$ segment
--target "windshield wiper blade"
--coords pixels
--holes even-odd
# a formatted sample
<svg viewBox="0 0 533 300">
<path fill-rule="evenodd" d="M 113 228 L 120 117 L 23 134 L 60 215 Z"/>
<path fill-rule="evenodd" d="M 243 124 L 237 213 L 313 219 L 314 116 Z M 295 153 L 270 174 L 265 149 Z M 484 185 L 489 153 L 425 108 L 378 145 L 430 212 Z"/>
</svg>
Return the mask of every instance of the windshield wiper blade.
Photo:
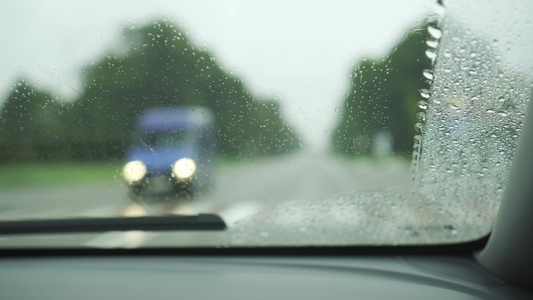
<svg viewBox="0 0 533 300">
<path fill-rule="evenodd" d="M 48 219 L 34 220 L 4 221 L 0 221 L 0 235 L 21 234 L 60 233 L 75 233 L 136 230 L 147 231 L 157 231 L 222 230 L 226 229 L 226 225 L 220 216 L 213 214 L 199 214 L 197 215 L 181 215 L 159 216 L 127 217 L 97 218 Z"/>
</svg>

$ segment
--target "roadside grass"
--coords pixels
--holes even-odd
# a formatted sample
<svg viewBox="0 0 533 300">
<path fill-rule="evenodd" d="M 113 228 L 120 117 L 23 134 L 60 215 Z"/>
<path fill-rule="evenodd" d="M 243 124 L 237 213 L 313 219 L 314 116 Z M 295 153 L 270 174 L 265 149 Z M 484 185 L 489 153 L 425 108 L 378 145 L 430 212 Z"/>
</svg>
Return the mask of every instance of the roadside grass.
<svg viewBox="0 0 533 300">
<path fill-rule="evenodd" d="M 28 162 L 0 164 L 0 188 L 32 186 L 46 186 L 75 185 L 95 183 L 111 183 L 122 180 L 121 175 L 122 161 L 103 161 L 99 162 Z M 379 158 L 368 156 L 363 156 L 355 158 L 337 158 L 349 167 L 358 170 L 365 170 L 378 169 L 382 168 L 386 170 L 402 169 L 409 166 L 411 162 L 403 157 L 393 156 L 383 158 Z M 251 163 L 268 163 L 268 160 L 274 158 L 234 158 L 220 157 L 215 162 L 216 168 L 228 168 Z"/>
<path fill-rule="evenodd" d="M 32 186 L 48 186 L 75 185 L 95 183 L 112 183 L 116 181 L 122 181 L 121 170 L 123 165 L 123 161 L 100 161 L 98 162 L 30 162 L 10 163 L 0 164 L 0 188 Z M 218 167 L 225 167 L 238 164 L 243 159 L 228 158 L 230 159 L 219 159 L 215 162 Z"/>
<path fill-rule="evenodd" d="M 122 162 L 118 161 L 109 161 L 107 162 L 89 162 L 85 163 L 69 162 L 46 163 L 32 162 L 0 164 L 0 187 L 43 186 L 48 186 L 72 184 L 105 183 L 110 183 L 120 179 L 120 173 Z"/>
</svg>

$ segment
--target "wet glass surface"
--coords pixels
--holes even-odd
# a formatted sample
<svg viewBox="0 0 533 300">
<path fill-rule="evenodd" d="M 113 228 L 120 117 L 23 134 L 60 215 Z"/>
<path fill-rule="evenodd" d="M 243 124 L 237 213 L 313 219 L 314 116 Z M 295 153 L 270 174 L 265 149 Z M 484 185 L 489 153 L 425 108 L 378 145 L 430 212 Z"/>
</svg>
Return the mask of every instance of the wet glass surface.
<svg viewBox="0 0 533 300">
<path fill-rule="evenodd" d="M 387 1 L 305 3 L 179 2 L 163 1 L 154 6 L 139 2 L 46 3 L 28 1 L 4 3 L 2 22 L 7 43 L 0 61 L 5 71 L 0 78 L 1 105 L 0 120 L 0 220 L 45 218 L 164 215 L 209 212 L 220 214 L 229 226 L 229 232 L 208 234 L 183 233 L 190 245 L 395 244 L 449 243 L 476 239 L 490 232 L 519 133 L 531 85 L 529 63 L 521 63 L 532 46 L 522 34 L 531 26 L 527 18 L 532 5 L 516 0 L 519 10 L 491 9 L 484 4 L 413 0 L 408 3 Z M 92 237 L 82 244 L 96 247 L 108 245 L 133 247 L 168 242 L 147 233 L 127 233 L 105 237 Z M 500 20 L 499 25 L 486 23 L 486 16 Z M 0 242 L 8 246 L 13 240 L 3 238 Z"/>
</svg>

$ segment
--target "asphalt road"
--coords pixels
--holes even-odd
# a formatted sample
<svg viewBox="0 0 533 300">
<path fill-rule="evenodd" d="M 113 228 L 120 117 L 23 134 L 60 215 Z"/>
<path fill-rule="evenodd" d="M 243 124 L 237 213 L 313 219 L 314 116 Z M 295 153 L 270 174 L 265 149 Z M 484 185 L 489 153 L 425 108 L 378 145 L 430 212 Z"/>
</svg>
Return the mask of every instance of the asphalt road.
<svg viewBox="0 0 533 300">
<path fill-rule="evenodd" d="M 403 194 L 408 194 L 412 188 L 413 182 L 409 163 L 399 160 L 388 159 L 382 162 L 343 160 L 320 154 L 301 153 L 288 156 L 237 163 L 219 168 L 216 173 L 216 189 L 212 192 L 187 201 L 155 201 L 148 199 L 141 205 L 135 204 L 129 199 L 125 183 L 119 180 L 116 184 L 43 187 L 33 187 L 22 189 L 6 189 L 0 191 L 0 220 L 9 220 L 25 218 L 51 218 L 109 216 L 130 216 L 211 212 L 221 215 L 230 228 L 235 224 L 257 214 L 271 210 L 280 205 L 293 201 L 311 201 L 332 198 L 347 194 L 380 191 L 392 191 Z M 88 246 L 108 248 L 119 247 L 134 247 L 151 242 L 161 245 L 166 241 L 158 240 L 158 233 L 126 232 L 109 232 L 101 234 L 79 237 L 77 242 Z M 209 233 L 196 233 L 180 237 L 180 242 L 170 241 L 171 244 L 212 244 L 216 237 Z M 6 237 L 0 237 L 0 246 L 26 245 L 24 241 Z M 407 210 L 406 215 L 420 213 L 419 204 L 413 203 Z M 369 216 L 375 213 L 375 209 L 369 208 L 360 212 Z M 59 242 L 48 239 L 47 243 L 53 244 Z"/>
<path fill-rule="evenodd" d="M 240 205 L 254 206 L 264 208 L 289 201 L 322 199 L 340 194 L 396 188 L 406 189 L 411 187 L 411 173 L 407 162 L 392 160 L 381 163 L 366 161 L 347 161 L 324 155 L 303 153 L 294 155 L 243 162 L 221 167 L 216 172 L 216 186 L 213 192 L 198 195 L 195 199 L 155 199 L 149 198 L 141 199 L 142 205 L 134 205 L 128 195 L 126 183 L 119 179 L 113 184 L 63 186 L 59 185 L 50 187 L 34 186 L 23 188 L 9 188 L 0 190 L 0 220 L 28 218 L 48 218 L 90 216 L 109 216 L 143 214 L 155 215 L 169 213 L 221 212 L 231 206 Z"/>
</svg>

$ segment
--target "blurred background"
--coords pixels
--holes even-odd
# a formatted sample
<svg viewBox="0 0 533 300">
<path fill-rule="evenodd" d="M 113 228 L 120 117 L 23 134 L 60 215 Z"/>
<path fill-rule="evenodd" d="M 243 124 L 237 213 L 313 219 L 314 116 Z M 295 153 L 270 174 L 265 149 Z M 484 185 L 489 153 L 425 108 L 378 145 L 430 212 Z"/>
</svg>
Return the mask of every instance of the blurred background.
<svg viewBox="0 0 533 300">
<path fill-rule="evenodd" d="M 259 4 L 237 1 L 220 2 L 216 1 L 161 1 L 155 6 L 141 1 L 74 3 L 63 1 L 48 3 L 28 1 L 4 2 L 1 16 L 4 44 L 1 57 L 0 90 L 4 95 L 0 105 L 0 204 L 2 218 L 18 218 L 206 212 L 216 212 L 233 222 L 285 201 L 322 199 L 344 193 L 394 189 L 407 193 L 412 187 L 411 159 L 419 122 L 424 118 L 418 113 L 426 104 L 430 79 L 427 71 L 432 67 L 437 39 L 433 31 L 440 6 L 432 1 L 414 0 L 400 3 L 381 1 L 357 3 L 328 2 L 323 4 L 271 2 Z M 138 195 L 134 185 L 153 186 L 163 171 L 153 169 L 155 162 L 144 161 L 142 181 L 124 174 L 139 171 L 126 163 L 148 159 L 163 161 L 163 154 L 183 146 L 182 139 L 169 136 L 160 144 L 153 142 L 156 132 L 139 128 L 148 111 L 168 112 L 190 108 L 208 111 L 213 120 L 204 124 L 213 134 L 211 146 L 188 140 L 198 154 L 209 147 L 211 155 L 195 159 L 195 171 L 209 164 L 209 170 L 202 175 L 211 179 L 206 193 L 177 194 L 154 197 L 158 193 Z M 171 160 L 167 164 L 166 184 L 182 180 L 172 168 L 178 163 Z M 153 115 L 148 121 L 161 120 Z"/>
<path fill-rule="evenodd" d="M 104 132 L 97 142 L 93 132 L 101 128 L 83 128 L 84 133 L 67 126 L 80 143 L 110 143 L 120 141 L 117 150 L 128 135 L 119 137 L 119 131 L 131 130 L 131 123 L 145 107 L 196 104 L 218 109 L 220 114 L 227 112 L 226 118 L 237 119 L 236 112 L 251 112 L 243 116 L 241 129 L 246 131 L 244 124 L 268 119 L 268 112 L 254 121 L 262 113 L 256 105 L 279 115 L 270 120 L 272 133 L 284 127 L 293 133 L 286 133 L 287 145 L 254 152 L 282 152 L 303 146 L 316 150 L 325 151 L 332 147 L 331 136 L 338 127 L 339 117 L 353 109 L 357 98 L 372 97 L 380 111 L 387 110 L 388 104 L 379 105 L 394 92 L 379 73 L 395 69 L 398 74 L 402 58 L 405 69 L 413 56 L 424 58 L 424 23 L 435 4 L 431 1 L 415 1 L 399 4 L 382 1 L 348 4 L 342 2 L 314 4 L 272 2 L 254 5 L 238 1 L 204 1 L 159 2 L 156 7 L 142 2 L 90 3 L 75 4 L 59 1 L 45 4 L 30 1 L 5 3 L 4 17 L 6 45 L 0 60 L 4 68 L 1 87 L 5 96 L 3 106 L 7 106 L 19 88 L 30 88 L 42 100 L 31 105 L 35 107 L 51 101 L 50 114 L 64 110 L 74 127 L 83 119 L 90 123 L 89 115 L 99 115 L 98 125 L 109 129 L 110 118 L 116 120 L 111 132 Z M 408 48 L 391 56 L 409 33 L 419 30 L 421 35 L 403 44 L 419 44 L 419 51 L 414 53 Z M 58 123 L 55 132 L 48 126 L 49 136 L 38 135 L 49 142 L 51 136 L 61 135 L 68 141 L 67 133 L 57 133 Z M 224 143 L 221 148 L 224 155 L 235 156 L 237 152 Z M 420 77 L 420 65 L 409 70 L 416 82 Z M 238 142 L 243 143 L 256 133 L 243 133 Z M 353 96 L 355 88 L 367 91 L 367 95 Z M 371 84 L 384 87 L 379 91 L 372 90 Z M 388 121 L 376 116 L 385 126 Z M 243 149 L 241 154 L 255 150 Z M 118 102 L 121 110 L 114 111 Z M 41 120 L 47 118 L 46 114 L 41 114 Z M 286 125 L 277 124 L 277 118 Z M 76 147 L 86 149 L 88 145 Z"/>
<path fill-rule="evenodd" d="M 230 228 L 236 228 L 239 243 L 275 243 L 288 232 L 308 243 L 317 242 L 316 237 L 302 232 L 322 232 L 325 244 L 333 237 L 353 243 L 416 243 L 475 239 L 489 232 L 507 176 L 531 88 L 531 42 L 523 36 L 531 25 L 527 12 L 531 5 L 517 1 L 517 5 L 418 0 L 307 3 L 303 1 L 270 1 L 263 3 L 233 0 L 225 1 L 125 1 L 76 3 L 69 1 L 8 1 L 0 3 L 1 45 L 0 104 L 0 219 L 49 218 L 101 216 L 132 216 L 212 212 L 221 215 Z M 83 243 L 95 247 L 137 246 L 155 237 L 151 234 L 126 232 L 100 236 Z M 224 243 L 197 233 L 179 239 L 182 244 Z"/>
</svg>

